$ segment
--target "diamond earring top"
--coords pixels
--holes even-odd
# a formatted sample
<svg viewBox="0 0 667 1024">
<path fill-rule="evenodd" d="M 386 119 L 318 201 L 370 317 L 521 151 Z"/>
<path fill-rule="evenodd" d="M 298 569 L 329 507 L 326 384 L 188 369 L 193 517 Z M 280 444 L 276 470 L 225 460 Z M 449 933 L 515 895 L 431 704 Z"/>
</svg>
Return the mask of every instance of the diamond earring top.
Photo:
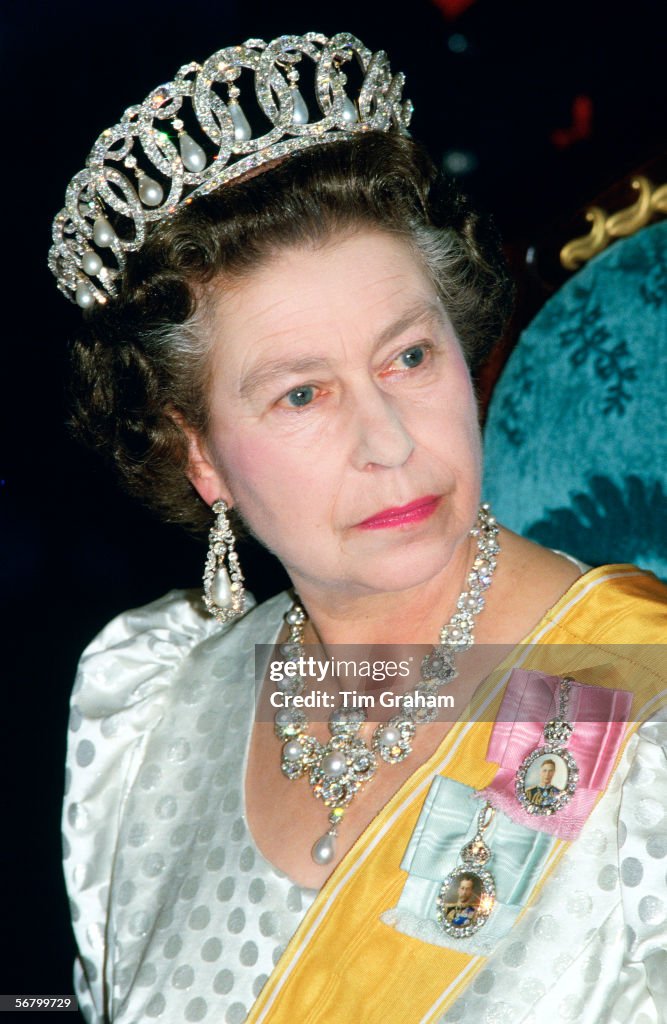
<svg viewBox="0 0 667 1024">
<path fill-rule="evenodd" d="M 343 32 L 330 38 L 314 32 L 301 36 L 284 35 L 270 42 L 256 39 L 217 51 L 202 64 L 191 63 L 181 67 L 173 80 L 153 90 L 143 102 L 127 109 L 119 123 L 101 133 L 88 157 L 85 168 L 75 175 L 67 188 L 65 206 L 54 219 L 49 265 L 65 295 L 84 309 L 106 302 L 117 293 L 117 279 L 122 275 L 128 253 L 142 249 L 150 225 L 172 215 L 186 203 L 263 164 L 316 145 L 347 139 L 370 130 L 407 132 L 413 108 L 410 100 L 402 100 L 403 74 L 392 75 L 385 52 L 372 53 L 354 36 Z M 360 90 L 352 92 L 342 68 L 356 60 L 363 79 Z M 303 95 L 304 71 L 309 62 L 314 73 L 312 94 Z M 252 103 L 264 131 L 254 135 L 248 115 Z"/>
</svg>

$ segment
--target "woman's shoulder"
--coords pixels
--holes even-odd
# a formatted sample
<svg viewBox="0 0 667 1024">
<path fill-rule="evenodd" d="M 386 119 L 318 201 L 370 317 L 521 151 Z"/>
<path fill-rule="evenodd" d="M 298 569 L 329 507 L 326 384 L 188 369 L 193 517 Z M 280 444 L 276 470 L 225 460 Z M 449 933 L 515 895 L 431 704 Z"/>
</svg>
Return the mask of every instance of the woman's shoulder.
<svg viewBox="0 0 667 1024">
<path fill-rule="evenodd" d="M 76 800 L 89 797 L 102 773 L 108 778 L 130 778 L 134 771 L 132 765 L 151 736 L 172 728 L 182 709 L 200 698 L 214 703 L 224 680 L 237 680 L 253 674 L 254 644 L 272 643 L 290 599 L 281 594 L 259 606 L 250 597 L 245 615 L 232 623 L 220 624 L 207 613 L 199 591 L 174 590 L 147 605 L 126 611 L 110 621 L 84 650 L 79 664 L 71 699 L 67 759 L 68 777 L 77 793 Z"/>
<path fill-rule="evenodd" d="M 586 681 L 599 686 L 626 691 L 633 696 L 628 720 L 640 727 L 644 723 L 651 734 L 651 722 L 660 735 L 659 743 L 667 746 L 665 711 L 667 704 L 667 662 L 665 642 L 667 635 L 667 586 L 652 573 L 625 562 L 596 567 L 582 574 L 549 611 L 528 640 L 557 659 L 565 657 L 576 664 Z"/>
<path fill-rule="evenodd" d="M 220 624 L 206 610 L 199 590 L 175 590 L 141 607 L 125 611 L 110 621 L 85 649 L 81 657 L 73 694 L 73 703 L 82 715 L 97 717 L 114 714 L 138 701 L 143 702 L 167 689 L 171 680 L 187 660 L 215 649 L 217 659 L 234 658 L 254 643 L 271 643 L 290 601 L 285 594 L 280 594 L 258 606 L 249 594 L 245 614 L 232 623 Z"/>
<path fill-rule="evenodd" d="M 504 529 L 501 541 L 502 554 L 507 564 L 503 568 L 500 557 L 498 571 L 500 615 L 517 616 L 532 627 L 523 633 L 526 637 L 541 633 L 547 623 L 571 633 L 571 638 L 562 637 L 561 642 L 579 642 L 663 644 L 667 628 L 667 586 L 652 573 L 627 563 L 609 564 L 592 568 L 564 553 L 544 548 Z"/>
<path fill-rule="evenodd" d="M 631 564 L 619 563 L 591 568 L 576 580 L 550 612 L 550 618 L 566 625 L 571 631 L 586 631 L 588 641 L 622 644 L 663 644 L 667 635 L 667 585 L 651 572 Z"/>
</svg>

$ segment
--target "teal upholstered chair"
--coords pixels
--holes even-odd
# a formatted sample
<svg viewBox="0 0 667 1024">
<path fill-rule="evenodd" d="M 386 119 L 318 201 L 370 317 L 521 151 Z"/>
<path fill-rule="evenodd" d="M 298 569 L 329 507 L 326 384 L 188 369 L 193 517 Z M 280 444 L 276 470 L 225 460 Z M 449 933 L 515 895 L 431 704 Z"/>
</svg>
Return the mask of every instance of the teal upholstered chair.
<svg viewBox="0 0 667 1024">
<path fill-rule="evenodd" d="M 519 340 L 493 392 L 485 432 L 485 495 L 503 524 L 543 544 L 567 551 L 592 565 L 610 562 L 633 562 L 667 579 L 667 221 L 662 221 L 612 245 L 571 278 L 542 309 Z"/>
</svg>

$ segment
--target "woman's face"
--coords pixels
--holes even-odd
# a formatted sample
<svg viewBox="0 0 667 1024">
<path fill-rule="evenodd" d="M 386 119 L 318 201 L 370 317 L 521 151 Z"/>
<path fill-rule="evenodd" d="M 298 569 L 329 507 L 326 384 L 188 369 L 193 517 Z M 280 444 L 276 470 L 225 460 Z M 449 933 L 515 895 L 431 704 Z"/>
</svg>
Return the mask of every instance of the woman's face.
<svg viewBox="0 0 667 1024">
<path fill-rule="evenodd" d="M 221 285 L 214 305 L 210 432 L 204 444 L 194 440 L 190 473 L 194 485 L 209 504 L 221 496 L 237 508 L 253 532 L 283 563 L 297 587 L 305 585 L 355 594 L 408 589 L 444 571 L 475 520 L 480 484 L 480 445 L 475 401 L 461 348 L 427 274 L 406 243 L 382 232 L 366 230 L 334 238 L 323 246 L 284 249 L 242 281 Z"/>
</svg>

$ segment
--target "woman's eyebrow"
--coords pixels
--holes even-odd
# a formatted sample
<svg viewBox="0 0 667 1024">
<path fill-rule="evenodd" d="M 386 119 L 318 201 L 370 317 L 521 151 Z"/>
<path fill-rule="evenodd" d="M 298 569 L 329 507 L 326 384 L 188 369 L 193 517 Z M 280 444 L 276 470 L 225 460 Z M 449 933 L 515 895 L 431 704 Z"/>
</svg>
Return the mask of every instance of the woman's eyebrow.
<svg viewBox="0 0 667 1024">
<path fill-rule="evenodd" d="M 313 357 L 305 356 L 297 359 L 287 358 L 271 359 L 263 362 L 242 377 L 239 386 L 239 393 L 241 397 L 247 398 L 282 374 L 298 374 L 315 372 L 328 366 L 328 360 L 323 357 Z M 420 301 L 408 309 L 381 330 L 374 341 L 373 353 L 409 328 L 423 321 L 436 321 L 442 325 L 446 324 L 446 316 L 439 302 L 430 300 L 426 302 Z"/>
<path fill-rule="evenodd" d="M 284 374 L 292 373 L 296 374 L 314 372 L 327 366 L 327 360 L 321 357 L 303 357 L 298 359 L 292 359 L 288 358 L 263 361 L 260 365 L 243 376 L 239 385 L 239 394 L 243 397 L 247 397 L 252 394 L 277 377 Z"/>
<path fill-rule="evenodd" d="M 435 322 L 444 327 L 448 322 L 444 309 L 439 301 L 429 300 L 425 301 L 421 300 L 408 309 L 379 332 L 374 344 L 374 351 L 380 348 L 387 342 L 398 336 L 411 327 L 424 321 Z"/>
</svg>

